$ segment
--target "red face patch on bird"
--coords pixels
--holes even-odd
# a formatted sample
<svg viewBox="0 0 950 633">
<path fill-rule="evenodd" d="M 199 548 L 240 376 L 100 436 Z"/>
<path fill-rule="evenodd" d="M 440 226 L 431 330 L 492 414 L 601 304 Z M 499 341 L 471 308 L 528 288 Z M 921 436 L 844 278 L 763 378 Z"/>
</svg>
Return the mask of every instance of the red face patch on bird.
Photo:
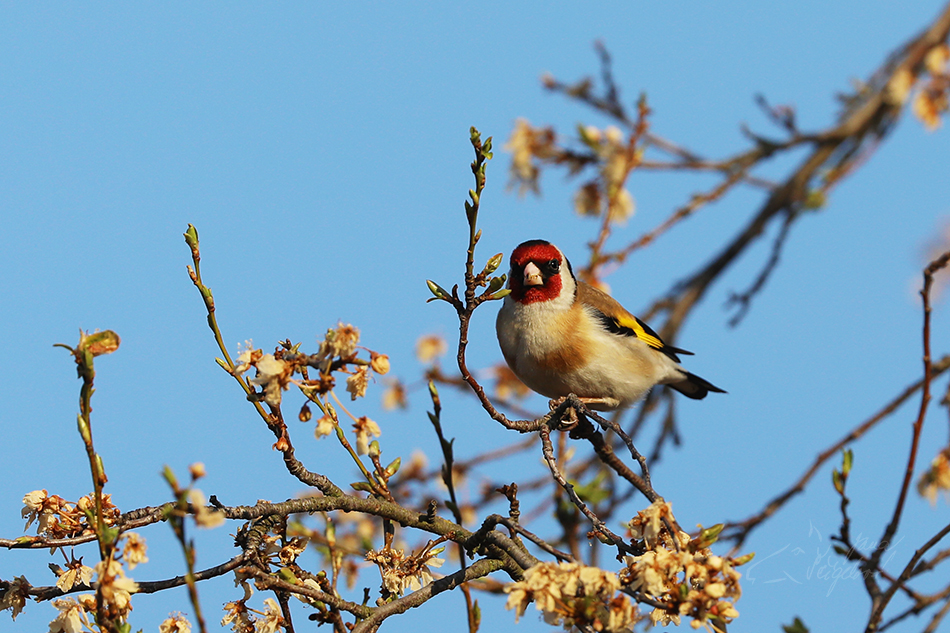
<svg viewBox="0 0 950 633">
<path fill-rule="evenodd" d="M 520 244 L 513 252 L 510 259 L 511 269 L 509 279 L 509 286 L 513 300 L 524 304 L 555 299 L 560 293 L 562 288 L 561 269 L 566 260 L 558 249 L 548 242 L 541 240 L 533 240 Z"/>
</svg>

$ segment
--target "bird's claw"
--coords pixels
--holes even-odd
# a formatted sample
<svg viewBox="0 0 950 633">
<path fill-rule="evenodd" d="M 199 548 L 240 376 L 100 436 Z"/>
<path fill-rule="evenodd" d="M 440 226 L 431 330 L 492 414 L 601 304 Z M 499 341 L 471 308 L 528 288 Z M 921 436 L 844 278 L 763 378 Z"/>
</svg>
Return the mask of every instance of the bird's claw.
<svg viewBox="0 0 950 633">
<path fill-rule="evenodd" d="M 578 419 L 576 406 L 579 402 L 573 394 L 571 395 L 553 399 L 549 403 L 550 411 L 554 412 L 566 402 L 570 404 L 564 411 L 559 420 L 558 430 L 568 431 L 576 427 L 578 423 Z"/>
</svg>

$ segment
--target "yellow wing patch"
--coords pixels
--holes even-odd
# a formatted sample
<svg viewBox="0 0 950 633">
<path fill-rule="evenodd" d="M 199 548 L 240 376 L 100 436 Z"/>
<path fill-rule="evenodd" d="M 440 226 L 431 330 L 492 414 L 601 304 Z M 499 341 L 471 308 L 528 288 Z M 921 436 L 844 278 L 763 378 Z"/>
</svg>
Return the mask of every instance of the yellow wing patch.
<svg viewBox="0 0 950 633">
<path fill-rule="evenodd" d="M 633 336 L 679 363 L 677 354 L 692 355 L 691 352 L 665 344 L 653 330 L 645 323 L 633 315 L 625 314 L 615 317 L 611 317 L 598 310 L 598 316 L 607 330 L 612 333 L 625 336 Z"/>
<path fill-rule="evenodd" d="M 663 341 L 644 323 L 635 317 L 625 315 L 618 318 L 612 319 L 622 328 L 631 329 L 636 337 L 659 351 L 666 347 Z"/>
<path fill-rule="evenodd" d="M 657 333 L 641 320 L 628 312 L 615 300 L 608 295 L 582 282 L 578 282 L 578 297 L 585 307 L 593 311 L 603 328 L 610 333 L 621 336 L 634 337 L 642 341 L 652 348 L 678 362 L 677 354 L 692 355 L 687 351 L 664 343 Z"/>
</svg>

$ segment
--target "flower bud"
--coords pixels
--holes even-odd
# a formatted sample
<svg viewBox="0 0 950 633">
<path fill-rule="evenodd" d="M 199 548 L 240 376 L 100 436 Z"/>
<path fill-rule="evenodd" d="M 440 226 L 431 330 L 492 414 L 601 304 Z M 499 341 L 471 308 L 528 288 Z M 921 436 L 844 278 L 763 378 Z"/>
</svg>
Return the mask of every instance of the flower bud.
<svg viewBox="0 0 950 633">
<path fill-rule="evenodd" d="M 501 264 L 503 260 L 504 254 L 502 253 L 498 253 L 489 259 L 485 266 L 483 270 L 483 275 L 489 275 L 493 273 Z"/>
<path fill-rule="evenodd" d="M 205 476 L 206 472 L 205 465 L 201 462 L 197 462 L 189 465 L 189 470 L 192 480 L 196 480 L 201 478 Z"/>
<path fill-rule="evenodd" d="M 384 375 L 390 371 L 390 363 L 388 355 L 371 352 L 371 367 L 373 371 L 380 375 Z"/>
<path fill-rule="evenodd" d="M 80 333 L 80 341 L 78 349 L 83 352 L 88 351 L 93 356 L 109 354 L 117 350 L 120 344 L 120 337 L 113 331 L 107 330 L 90 334 Z"/>
</svg>

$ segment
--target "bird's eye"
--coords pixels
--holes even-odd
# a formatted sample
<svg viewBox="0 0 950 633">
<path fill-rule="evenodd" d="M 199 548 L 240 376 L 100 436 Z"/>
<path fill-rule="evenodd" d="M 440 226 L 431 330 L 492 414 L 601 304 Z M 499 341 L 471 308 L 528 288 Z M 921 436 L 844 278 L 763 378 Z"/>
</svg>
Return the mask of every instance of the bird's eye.
<svg viewBox="0 0 950 633">
<path fill-rule="evenodd" d="M 560 265 L 560 261 L 557 259 L 552 259 L 547 262 L 545 266 L 547 270 L 550 274 L 555 274 L 558 272 Z"/>
</svg>

